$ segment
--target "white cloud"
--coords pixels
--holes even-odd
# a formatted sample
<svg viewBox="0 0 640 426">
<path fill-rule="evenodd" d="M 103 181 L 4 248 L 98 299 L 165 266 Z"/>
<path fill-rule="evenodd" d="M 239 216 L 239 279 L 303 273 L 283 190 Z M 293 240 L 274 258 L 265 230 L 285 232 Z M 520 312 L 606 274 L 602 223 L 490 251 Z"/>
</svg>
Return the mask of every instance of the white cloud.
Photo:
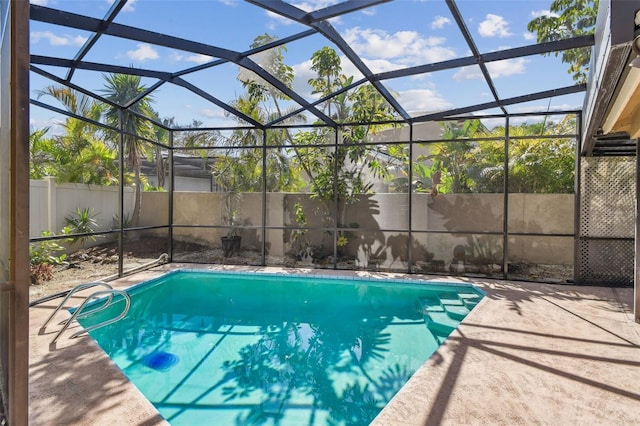
<svg viewBox="0 0 640 426">
<path fill-rule="evenodd" d="M 196 55 L 191 55 L 184 58 L 186 61 L 191 62 L 198 64 L 201 64 L 209 62 L 214 59 L 210 56 L 209 56 L 201 54 L 194 54 Z"/>
<path fill-rule="evenodd" d="M 368 68 L 374 73 L 379 73 L 391 71 L 407 67 L 404 64 L 397 62 L 390 61 L 386 59 L 363 59 L 363 61 Z M 352 73 L 346 75 L 357 75 L 358 78 L 362 77 L 361 73 L 349 62 L 346 68 L 353 71 Z M 344 62 L 348 59 L 343 58 Z"/>
<path fill-rule="evenodd" d="M 135 4 L 138 0 L 128 0 L 124 7 L 122 8 L 122 12 L 134 12 L 135 10 Z M 116 0 L 106 0 L 110 7 L 115 1 Z"/>
<path fill-rule="evenodd" d="M 235 7 L 236 6 L 239 4 L 239 0 L 217 0 L 221 3 L 227 6 Z"/>
<path fill-rule="evenodd" d="M 486 37 L 507 37 L 512 35 L 509 30 L 509 25 L 507 21 L 502 17 L 497 15 L 491 14 L 487 14 L 485 20 L 481 22 L 478 26 L 478 31 L 481 36 Z"/>
<path fill-rule="evenodd" d="M 301 2 L 292 2 L 292 5 L 304 11 L 309 12 L 321 9 L 338 3 L 338 0 L 309 0 Z"/>
<path fill-rule="evenodd" d="M 516 112 L 534 112 L 532 113 L 538 112 L 545 113 L 549 111 L 561 111 L 576 110 L 581 108 L 583 106 L 580 104 L 568 104 L 566 103 L 548 106 L 548 99 L 543 102 L 545 103 L 538 106 L 526 105 L 517 105 L 511 108 Z M 531 117 L 528 117 L 529 121 L 531 120 Z M 524 118 L 524 119 L 526 123 L 526 118 Z"/>
<path fill-rule="evenodd" d="M 523 38 L 526 40 L 530 40 L 528 41 L 534 40 L 536 39 L 536 35 L 530 32 L 525 32 L 527 33 L 523 33 Z"/>
<path fill-rule="evenodd" d="M 88 38 L 79 35 L 75 36 L 65 35 L 60 36 L 55 34 L 50 31 L 37 31 L 30 34 L 30 39 L 31 43 L 37 43 L 41 40 L 47 40 L 51 46 L 65 46 L 69 45 L 74 46 L 82 46 Z"/>
<path fill-rule="evenodd" d="M 305 62 L 298 64 L 292 66 L 294 73 L 294 80 L 292 84 L 294 90 L 301 95 L 304 99 L 319 98 L 319 96 L 315 95 L 311 96 L 312 88 L 308 85 L 308 80 L 316 77 L 315 72 L 311 70 L 312 64 L 310 60 L 305 61 Z"/>
<path fill-rule="evenodd" d="M 213 110 L 205 108 L 203 109 L 198 110 L 198 113 L 202 116 L 208 118 L 224 118 L 225 116 L 224 111 L 220 110 Z"/>
<path fill-rule="evenodd" d="M 300 9 L 306 12 L 316 11 L 335 4 L 339 2 L 336 0 L 307 0 L 309 1 L 297 2 L 292 2 L 291 5 Z M 267 10 L 266 15 L 271 19 L 275 21 L 268 24 L 268 28 L 271 30 L 275 30 L 278 24 L 287 25 L 296 24 L 296 22 L 285 17 Z M 328 20 L 334 24 L 341 22 L 340 18 L 339 16 Z M 373 10 L 369 10 L 369 14 L 373 14 Z"/>
<path fill-rule="evenodd" d="M 441 29 L 447 24 L 451 24 L 451 20 L 448 18 L 440 16 L 436 16 L 434 20 L 432 21 L 431 26 L 432 29 Z"/>
<path fill-rule="evenodd" d="M 296 22 L 277 14 L 270 11 L 266 11 L 267 16 L 271 19 L 275 21 L 277 23 L 284 25 L 291 25 L 296 23 Z M 269 25 L 269 29 L 273 30 L 276 26 L 276 25 L 272 23 Z"/>
<path fill-rule="evenodd" d="M 169 60 L 172 62 L 190 62 L 198 64 L 203 64 L 209 62 L 215 58 L 206 55 L 200 54 L 195 54 L 187 56 L 183 54 L 176 52 L 172 52 L 169 56 Z"/>
<path fill-rule="evenodd" d="M 61 134 L 65 131 L 64 130 L 65 120 L 59 118 L 51 117 L 45 118 L 43 117 L 39 118 L 34 116 L 33 111 L 29 120 L 30 130 L 37 129 L 49 128 L 46 134 L 46 137 L 50 137 Z"/>
<path fill-rule="evenodd" d="M 400 90 L 395 92 L 395 96 L 403 107 L 410 113 L 439 111 L 451 108 L 453 105 L 442 97 L 435 89 L 423 88 L 418 89 Z M 311 95 L 312 89 L 308 84 L 308 80 L 317 76 L 311 69 L 311 61 L 309 60 L 293 66 L 295 78 L 293 84 L 293 89 L 306 99 L 319 99 L 319 94 Z M 397 64 L 389 61 L 381 60 L 364 60 L 365 64 L 371 69 L 380 69 L 377 72 L 390 70 L 398 68 Z M 362 75 L 352 64 L 343 57 L 341 57 L 342 65 L 342 73 L 348 76 L 354 76 L 354 81 L 361 79 Z"/>
<path fill-rule="evenodd" d="M 36 5 L 43 6 L 47 6 L 48 4 L 48 0 L 30 0 L 30 3 Z"/>
<path fill-rule="evenodd" d="M 139 43 L 137 45 L 137 49 L 128 51 L 126 53 L 127 57 L 133 60 L 142 62 L 148 60 L 154 60 L 160 58 L 157 52 L 150 44 Z"/>
<path fill-rule="evenodd" d="M 522 58 L 516 58 L 505 60 L 486 63 L 489 73 L 493 79 L 509 76 L 516 74 L 523 74 L 525 71 L 525 65 L 529 60 Z M 453 79 L 458 81 L 465 80 L 479 79 L 483 78 L 480 68 L 477 66 L 469 66 L 462 68 L 454 74 Z"/>
<path fill-rule="evenodd" d="M 530 61 L 524 58 L 515 58 L 507 60 L 491 62 L 486 64 L 488 70 L 492 78 L 497 78 L 514 75 L 515 74 L 523 74 L 525 71 L 525 65 Z"/>
<path fill-rule="evenodd" d="M 447 101 L 438 93 L 434 90 L 428 89 L 411 89 L 413 90 L 400 91 L 397 96 L 398 102 L 410 113 L 426 113 L 440 111 L 452 108 L 454 105 Z"/>
<path fill-rule="evenodd" d="M 391 34 L 383 30 L 365 29 L 355 27 L 344 32 L 343 36 L 347 43 L 363 58 L 393 60 L 403 66 L 409 66 L 446 60 L 455 57 L 454 50 L 443 45 L 447 39 L 440 37 L 425 37 L 414 31 L 401 31 Z"/>
<path fill-rule="evenodd" d="M 538 11 L 531 11 L 530 14 L 530 18 L 532 19 L 543 16 L 552 17 L 556 17 L 560 16 L 556 13 L 548 10 L 540 10 Z"/>
<path fill-rule="evenodd" d="M 581 104 L 573 105 L 568 104 L 556 105 L 548 109 L 546 105 L 534 106 L 527 104 L 523 104 L 521 105 L 516 105 L 508 107 L 511 113 L 515 113 L 522 112 L 526 113 L 537 112 L 545 113 L 549 111 L 564 111 L 580 109 L 582 106 Z M 541 122 L 549 119 L 542 116 L 531 116 L 517 117 L 518 116 L 509 118 L 509 126 L 517 126 L 525 124 L 532 124 Z M 504 126 L 506 121 L 502 118 L 491 118 L 489 119 L 481 119 L 482 123 L 488 128 L 491 129 L 497 126 Z"/>
<path fill-rule="evenodd" d="M 504 127 L 505 125 L 505 119 L 501 118 L 483 118 L 485 119 L 480 119 L 480 120 L 484 126 L 491 130 L 497 126 L 501 126 Z M 509 122 L 511 126 L 515 124 L 515 120 L 519 118 L 516 117 L 515 118 L 511 118 Z"/>
<path fill-rule="evenodd" d="M 168 59 L 172 62 L 180 62 L 184 60 L 185 56 L 179 53 L 175 52 L 171 52 Z"/>
</svg>

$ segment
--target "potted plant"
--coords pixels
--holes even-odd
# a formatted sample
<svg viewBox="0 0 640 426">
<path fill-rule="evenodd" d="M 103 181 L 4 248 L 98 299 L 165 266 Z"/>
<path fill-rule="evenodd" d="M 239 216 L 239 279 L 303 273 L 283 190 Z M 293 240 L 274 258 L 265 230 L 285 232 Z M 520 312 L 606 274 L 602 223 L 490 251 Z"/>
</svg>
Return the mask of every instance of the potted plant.
<svg viewBox="0 0 640 426">
<path fill-rule="evenodd" d="M 237 203 L 242 195 L 237 192 L 229 190 L 224 196 L 222 205 L 223 207 L 223 220 L 228 227 L 227 234 L 221 238 L 224 257 L 230 257 L 239 253 L 241 245 L 241 237 L 240 233 L 241 217 L 240 213 L 236 206 Z"/>
<path fill-rule="evenodd" d="M 241 246 L 241 226 L 248 224 L 242 218 L 241 209 L 239 205 L 243 192 L 251 188 L 251 179 L 246 175 L 251 168 L 246 164 L 246 160 L 243 153 L 233 152 L 236 150 L 230 148 L 229 152 L 225 155 L 218 156 L 212 167 L 212 176 L 218 190 L 222 192 L 221 206 L 222 210 L 221 216 L 224 225 L 226 225 L 227 233 L 221 239 L 224 257 L 230 257 L 239 253 Z"/>
<path fill-rule="evenodd" d="M 222 243 L 222 249 L 224 253 L 224 257 L 230 257 L 240 252 L 240 246 L 242 243 L 242 239 L 239 227 L 241 223 L 240 213 L 236 207 L 236 202 L 240 199 L 240 194 L 237 193 L 227 192 L 224 197 L 223 206 L 224 212 L 223 219 L 227 226 L 228 226 L 227 235 L 221 237 Z"/>
</svg>

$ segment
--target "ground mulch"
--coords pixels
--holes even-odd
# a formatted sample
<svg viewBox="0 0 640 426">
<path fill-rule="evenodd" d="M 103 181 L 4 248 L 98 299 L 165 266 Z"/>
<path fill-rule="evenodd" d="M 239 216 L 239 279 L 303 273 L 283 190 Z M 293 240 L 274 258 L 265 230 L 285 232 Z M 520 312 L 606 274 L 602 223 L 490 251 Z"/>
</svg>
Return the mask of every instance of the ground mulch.
<svg viewBox="0 0 640 426">
<path fill-rule="evenodd" d="M 53 273 L 53 278 L 40 284 L 30 286 L 30 302 L 41 298 L 69 290 L 79 284 L 107 278 L 118 273 L 118 243 L 114 241 L 109 241 L 91 247 L 79 250 L 68 254 L 64 265 L 56 266 Z M 159 258 L 161 254 L 168 252 L 168 243 L 166 238 L 150 236 L 145 236 L 144 238 L 125 241 L 123 262 L 125 270 L 143 265 Z M 174 250 L 187 251 L 196 251 L 204 249 L 201 244 L 178 241 L 174 241 Z"/>
</svg>

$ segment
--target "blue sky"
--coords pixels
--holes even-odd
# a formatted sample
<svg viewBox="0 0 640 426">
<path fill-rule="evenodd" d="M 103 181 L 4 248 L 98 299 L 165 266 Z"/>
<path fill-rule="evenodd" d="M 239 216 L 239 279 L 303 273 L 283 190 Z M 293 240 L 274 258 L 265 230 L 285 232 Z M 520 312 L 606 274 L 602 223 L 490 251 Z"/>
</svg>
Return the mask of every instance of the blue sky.
<svg viewBox="0 0 640 426">
<path fill-rule="evenodd" d="M 470 52 L 444 0 L 397 0 L 331 20 L 332 25 L 360 56 L 368 67 L 375 73 L 469 56 Z M 238 51 L 246 51 L 256 36 L 267 33 L 281 38 L 304 31 L 308 28 L 238 0 L 130 0 L 115 22 Z M 456 4 L 481 53 L 534 44 L 535 35 L 527 31 L 526 25 L 535 16 L 548 13 L 550 1 L 484 0 L 459 0 Z M 412 115 L 489 102 L 494 99 L 476 66 L 393 80 L 385 83 L 404 108 Z M 573 81 L 558 57 L 533 56 L 487 64 L 500 97 L 510 97 L 572 85 Z M 84 60 L 164 71 L 177 71 L 213 60 L 205 56 L 107 36 L 103 36 Z M 154 107 L 162 117 L 175 117 L 179 124 L 187 124 L 196 119 L 209 126 L 233 124 L 218 107 L 180 87 L 164 84 L 154 95 Z M 31 54 L 73 58 L 90 33 L 31 21 Z M 295 70 L 294 88 L 308 101 L 315 100 L 306 81 L 314 76 L 310 68 L 310 55 L 322 46 L 335 46 L 324 37 L 316 35 L 286 45 L 285 61 Z M 185 76 L 186 80 L 200 87 L 223 101 L 228 102 L 244 91 L 238 79 L 238 65 L 230 63 Z M 112 3 L 108 0 L 31 0 L 31 4 L 37 4 L 102 19 Z M 508 108 L 510 112 L 558 110 L 581 108 L 583 97 L 581 93 Z M 103 80 L 99 72 L 77 71 L 72 82 L 95 91 L 102 89 Z M 32 126 L 39 127 L 59 118 L 49 111 L 32 107 Z M 317 10 L 338 2 L 334 0 L 288 1 L 306 11 Z M 32 93 L 50 82 L 32 73 Z M 359 76 L 357 69 L 343 57 L 343 74 Z M 42 67 L 55 75 L 64 76 L 67 70 Z M 145 85 L 152 85 L 156 80 L 144 79 Z"/>
</svg>

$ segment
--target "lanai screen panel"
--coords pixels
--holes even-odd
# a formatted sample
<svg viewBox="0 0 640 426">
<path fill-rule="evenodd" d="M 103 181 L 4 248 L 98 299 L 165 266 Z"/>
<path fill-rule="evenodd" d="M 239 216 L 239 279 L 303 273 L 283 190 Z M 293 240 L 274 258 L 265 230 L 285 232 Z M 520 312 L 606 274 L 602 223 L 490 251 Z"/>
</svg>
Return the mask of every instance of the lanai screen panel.
<svg viewBox="0 0 640 426">
<path fill-rule="evenodd" d="M 580 221 L 579 247 L 577 271 L 579 283 L 618 286 L 632 286 L 634 277 L 635 193 L 636 195 L 635 179 L 636 161 L 635 157 L 614 157 L 590 157 L 582 158 L 581 177 Z"/>
</svg>

